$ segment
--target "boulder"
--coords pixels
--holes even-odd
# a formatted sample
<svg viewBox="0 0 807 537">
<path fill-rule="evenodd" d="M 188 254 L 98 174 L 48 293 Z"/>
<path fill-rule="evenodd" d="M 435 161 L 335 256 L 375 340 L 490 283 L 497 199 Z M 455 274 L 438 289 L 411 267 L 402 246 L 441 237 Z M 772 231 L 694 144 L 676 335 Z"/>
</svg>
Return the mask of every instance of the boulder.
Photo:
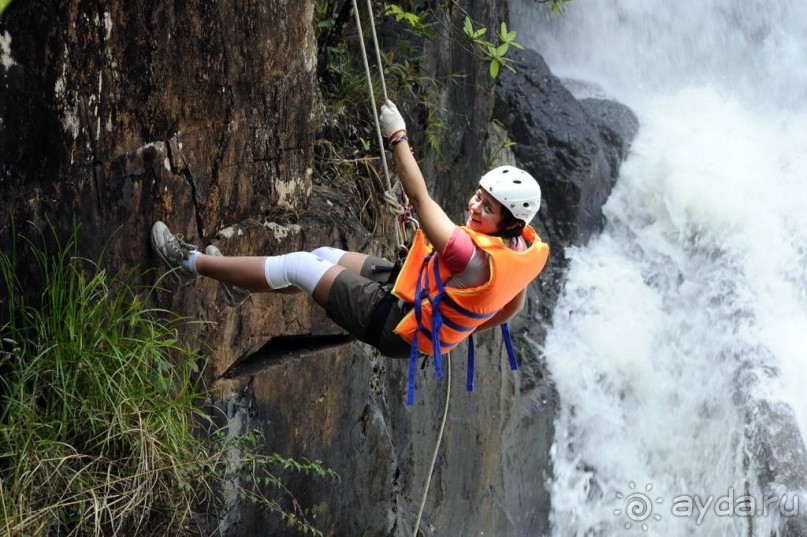
<svg viewBox="0 0 807 537">
<path fill-rule="evenodd" d="M 602 99 L 576 99 L 535 50 L 513 50 L 511 55 L 516 71 L 503 70 L 496 89 L 493 117 L 502 124 L 512 142 L 516 164 L 531 173 L 540 183 L 542 190 L 542 207 L 534 223 L 539 233 L 550 246 L 550 257 L 544 272 L 530 294 L 528 309 L 541 324 L 533 328 L 534 337 L 541 342 L 563 281 L 567 264 L 564 253 L 565 247 L 584 244 L 601 230 L 605 220 L 601 208 L 609 196 L 618 176 L 620 166 L 639 127 L 636 115 L 624 104 Z"/>
</svg>

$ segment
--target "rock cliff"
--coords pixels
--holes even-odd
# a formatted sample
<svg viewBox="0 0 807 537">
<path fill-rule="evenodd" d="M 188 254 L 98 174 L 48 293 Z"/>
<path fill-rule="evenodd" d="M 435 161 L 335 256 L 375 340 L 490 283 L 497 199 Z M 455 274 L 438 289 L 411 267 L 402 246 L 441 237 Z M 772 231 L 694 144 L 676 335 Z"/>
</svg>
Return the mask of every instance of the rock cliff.
<svg viewBox="0 0 807 537">
<path fill-rule="evenodd" d="M 66 233 L 79 222 L 82 253 L 92 259 L 104 248 L 108 271 L 135 266 L 145 268 L 144 281 L 154 282 L 163 268 L 148 247 L 148 229 L 159 218 L 197 244 L 215 243 L 226 255 L 268 254 L 311 249 L 323 244 L 379 253 L 385 242 L 364 228 L 343 191 L 315 173 L 314 144 L 320 130 L 313 0 L 247 0 L 234 4 L 194 0 L 178 3 L 77 0 L 47 7 L 17 0 L 2 16 L 0 36 L 3 41 L 0 69 L 0 244 L 8 245 L 12 225 L 45 227 L 49 221 Z M 426 158 L 423 165 L 436 198 L 459 218 L 468 196 L 504 135 L 517 143 L 512 158 L 539 178 L 546 195 L 538 232 L 551 243 L 553 263 L 530 291 L 530 304 L 514 324 L 523 371 L 511 375 L 499 333 L 484 333 L 478 340 L 476 392 L 464 392 L 465 345 L 453 354 L 449 417 L 421 527 L 427 535 L 542 535 L 548 528 L 549 499 L 543 484 L 549 476 L 555 402 L 550 381 L 529 342 L 540 339 L 563 277 L 563 247 L 583 241 L 600 226 L 599 208 L 615 179 L 621 156 L 635 131 L 635 117 L 614 103 L 581 103 L 570 96 L 535 54 L 522 55 L 518 74 L 505 73 L 497 87 L 487 74 L 488 69 L 458 38 L 441 37 L 422 43 L 436 78 L 459 72 L 464 76 L 443 88 L 446 130 L 441 160 Z M 323 461 L 342 476 L 338 484 L 290 477 L 289 488 L 326 535 L 409 535 L 425 485 L 449 379 L 437 381 L 428 367 L 418 373 L 416 405 L 405 407 L 406 362 L 385 359 L 367 347 L 354 343 L 303 295 L 256 295 L 239 309 L 225 307 L 215 282 L 200 281 L 179 290 L 166 281 L 157 303 L 201 322 L 189 325 L 184 336 L 205 350 L 212 405 L 233 434 L 255 427 L 263 428 L 268 451 Z M 235 501 L 210 525 L 227 535 L 283 534 L 281 523 Z M 466 11 L 479 23 L 493 28 L 508 15 L 504 0 L 491 2 L 468 1 L 435 13 L 447 26 L 460 28 Z M 503 135 L 492 122 L 495 118 L 506 128 Z"/>
</svg>

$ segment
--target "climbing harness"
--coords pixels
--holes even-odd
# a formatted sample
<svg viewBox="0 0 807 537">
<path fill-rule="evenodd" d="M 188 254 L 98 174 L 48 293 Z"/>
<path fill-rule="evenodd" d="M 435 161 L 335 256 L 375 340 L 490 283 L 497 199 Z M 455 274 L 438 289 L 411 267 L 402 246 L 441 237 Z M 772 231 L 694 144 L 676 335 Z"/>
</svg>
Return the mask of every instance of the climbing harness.
<svg viewBox="0 0 807 537">
<path fill-rule="evenodd" d="M 430 298 L 432 306 L 431 324 L 429 328 L 424 327 L 422 321 L 421 296 L 429 297 L 428 278 L 425 278 L 425 286 L 423 275 L 428 269 L 429 260 L 438 254 L 433 251 L 422 262 L 417 281 L 414 307 L 419 329 L 414 335 L 410 352 L 410 359 L 408 376 L 407 405 L 414 404 L 415 381 L 417 358 L 419 353 L 418 340 L 420 331 L 427 336 L 431 336 L 434 353 L 435 373 L 438 378 L 442 377 L 441 342 L 439 337 L 443 322 L 453 322 L 443 318 L 439 308 L 442 301 L 458 308 L 446 294 L 439 270 L 439 264 L 435 261 L 433 265 L 438 292 Z M 446 387 L 446 397 L 443 416 L 438 434 L 438 438 L 430 465 L 426 483 L 412 536 L 416 537 L 420 523 L 446 422 L 450 401 L 451 379 L 451 350 L 445 355 L 445 367 L 447 372 Z M 468 335 L 468 352 L 466 386 L 467 391 L 473 391 L 474 375 L 474 345 L 473 334 Z M 512 370 L 517 370 L 517 363 L 507 324 L 503 323 L 501 327 Z"/>
</svg>

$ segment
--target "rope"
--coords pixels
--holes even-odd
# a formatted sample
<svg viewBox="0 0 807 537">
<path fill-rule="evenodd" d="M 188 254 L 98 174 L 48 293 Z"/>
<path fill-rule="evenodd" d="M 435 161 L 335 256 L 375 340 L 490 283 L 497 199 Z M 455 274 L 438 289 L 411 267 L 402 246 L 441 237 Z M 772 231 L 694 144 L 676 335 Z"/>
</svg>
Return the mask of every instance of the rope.
<svg viewBox="0 0 807 537">
<path fill-rule="evenodd" d="M 367 9 L 370 16 L 370 24 L 375 48 L 377 65 L 379 66 L 379 71 L 382 88 L 382 92 L 385 102 L 388 100 L 388 96 L 382 67 L 383 65 L 379 46 L 375 27 L 371 0 L 367 0 Z"/>
<path fill-rule="evenodd" d="M 422 515 L 430 486 L 431 479 L 435 465 L 441 443 L 447 419 L 450 398 L 451 386 L 451 371 L 450 352 L 446 354 L 447 383 L 445 407 L 440 428 L 438 434 L 437 442 L 435 447 L 430 466 L 425 487 L 421 501 L 415 525 L 412 533 L 413 537 L 417 537 Z"/>
<path fill-rule="evenodd" d="M 397 215 L 401 216 L 402 224 L 401 228 L 396 226 L 396 239 L 402 244 L 406 224 L 412 222 L 417 226 L 417 222 L 409 213 L 406 195 L 402 188 L 400 196 L 403 201 L 403 205 L 398 201 L 391 185 L 389 172 L 384 145 L 371 78 L 371 73 L 366 51 L 357 0 L 353 0 L 353 7 L 361 46 L 360 46 L 365 69 L 370 97 L 381 155 L 385 178 L 386 186 L 384 197 L 391 210 Z M 413 537 L 417 536 L 435 465 L 444 432 L 447 419 L 450 397 L 451 376 L 450 353 L 446 355 L 447 378 L 446 399 L 443 416 L 429 470 L 416 521 L 413 531 Z M 387 91 L 383 71 L 383 65 L 374 22 L 371 0 L 367 0 L 367 5 L 378 67 L 384 100 L 388 100 Z"/>
<path fill-rule="evenodd" d="M 357 4 L 357 0 L 353 0 L 353 6 L 361 47 L 361 51 L 367 79 L 369 92 L 381 154 L 386 183 L 385 186 L 387 191 L 391 190 L 390 178 L 383 140 L 372 83 L 371 73 L 366 51 L 363 33 Z M 368 9 L 370 9 L 370 18 L 377 56 L 379 63 L 379 70 L 383 88 L 385 101 L 387 100 L 386 87 L 384 80 L 382 65 L 380 59 L 380 51 L 376 37 L 375 29 L 371 7 L 368 0 Z"/>
<path fill-rule="evenodd" d="M 408 201 L 403 190 L 399 185 L 401 202 L 398 201 L 390 180 L 390 176 L 378 114 L 378 109 L 375 98 L 372 83 L 372 79 L 358 7 L 357 0 L 353 0 L 353 6 L 360 42 L 360 47 L 366 75 L 373 114 L 384 173 L 385 185 L 384 199 L 390 212 L 405 221 Z M 384 101 L 388 100 L 387 90 L 383 70 L 381 54 L 374 22 L 371 0 L 367 0 L 367 7 L 381 84 Z M 401 226 L 395 226 L 395 232 L 397 244 L 403 244 L 405 233 L 405 224 Z"/>
</svg>

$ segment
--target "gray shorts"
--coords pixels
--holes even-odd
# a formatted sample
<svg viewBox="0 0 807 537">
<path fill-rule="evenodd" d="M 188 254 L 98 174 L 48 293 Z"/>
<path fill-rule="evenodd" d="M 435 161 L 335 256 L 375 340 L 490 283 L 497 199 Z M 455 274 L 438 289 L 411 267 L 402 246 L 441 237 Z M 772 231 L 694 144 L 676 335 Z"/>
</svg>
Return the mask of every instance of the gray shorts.
<svg viewBox="0 0 807 537">
<path fill-rule="evenodd" d="M 380 257 L 368 256 L 359 275 L 349 270 L 343 270 L 335 279 L 327 299 L 325 310 L 328 317 L 359 340 L 374 346 L 384 355 L 393 358 L 409 358 L 411 344 L 393 331 L 405 314 L 398 299 L 391 294 L 391 284 L 387 284 L 393 263 Z"/>
</svg>

